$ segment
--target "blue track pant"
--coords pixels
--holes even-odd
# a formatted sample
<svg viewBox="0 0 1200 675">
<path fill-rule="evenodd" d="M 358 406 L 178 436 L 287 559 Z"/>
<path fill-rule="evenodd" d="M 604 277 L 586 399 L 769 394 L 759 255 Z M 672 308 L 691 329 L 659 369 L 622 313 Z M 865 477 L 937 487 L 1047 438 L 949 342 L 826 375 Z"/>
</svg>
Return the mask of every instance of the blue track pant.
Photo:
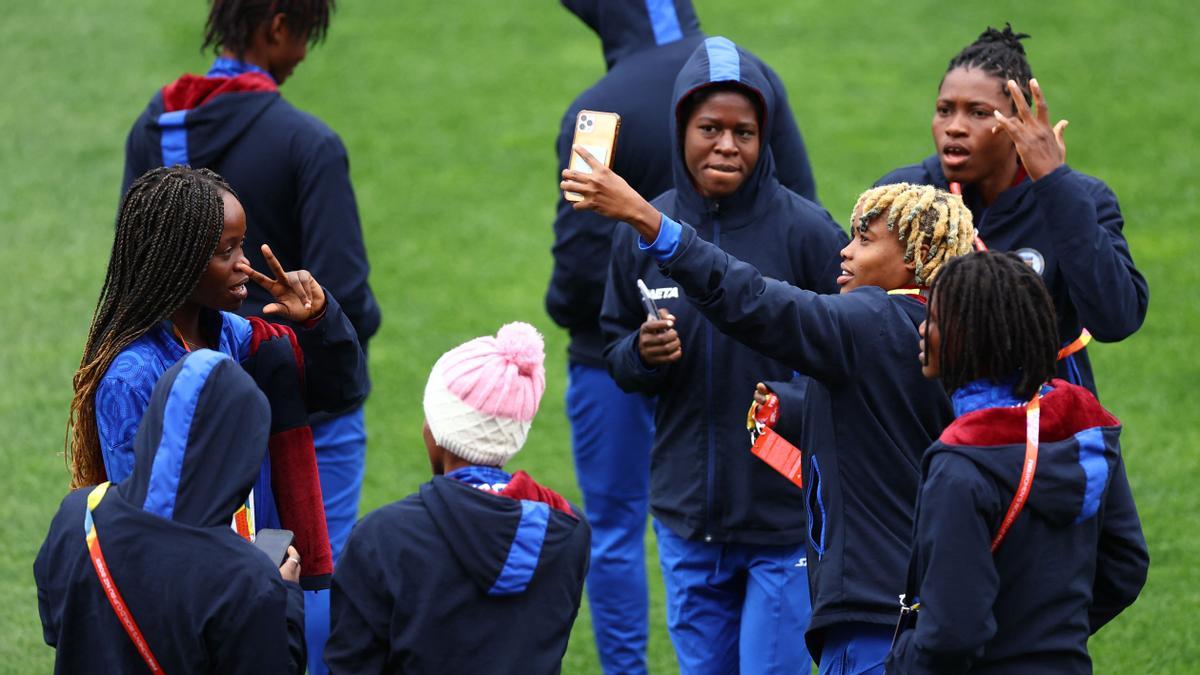
<svg viewBox="0 0 1200 675">
<path fill-rule="evenodd" d="M 683 539 L 656 520 L 655 525 L 667 598 L 668 631 L 676 650 L 680 671 L 683 675 L 744 673 L 756 675 L 772 673 L 810 673 L 812 664 L 804 639 L 811 611 L 804 543 L 780 546 L 707 543 Z"/>
<path fill-rule="evenodd" d="M 366 435 L 363 407 L 312 426 L 320 480 L 330 541 L 335 564 L 355 522 L 365 465 Z M 329 634 L 329 591 L 305 592 L 305 629 L 308 652 L 308 674 L 313 675 L 328 673 L 323 661 L 323 650 Z"/>
<path fill-rule="evenodd" d="M 884 675 L 884 662 L 890 650 L 895 627 L 885 625 L 861 623 L 846 623 L 832 626 L 824 630 L 824 641 L 819 668 L 819 675 Z"/>
<path fill-rule="evenodd" d="M 571 362 L 566 397 L 567 414 L 571 425 L 575 466 L 587 517 L 592 528 L 591 561 L 587 581 L 587 591 L 598 655 L 604 673 L 647 673 L 646 657 L 648 605 L 644 542 L 648 505 L 650 452 L 654 435 L 652 398 L 621 391 L 604 369 Z"/>
</svg>

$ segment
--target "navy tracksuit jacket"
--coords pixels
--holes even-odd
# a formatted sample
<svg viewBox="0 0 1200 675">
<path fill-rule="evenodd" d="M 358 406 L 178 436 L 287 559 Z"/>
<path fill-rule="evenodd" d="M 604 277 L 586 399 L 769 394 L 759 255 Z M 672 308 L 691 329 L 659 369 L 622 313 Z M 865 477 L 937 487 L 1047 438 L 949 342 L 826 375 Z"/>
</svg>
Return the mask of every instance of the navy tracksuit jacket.
<svg viewBox="0 0 1200 675">
<path fill-rule="evenodd" d="M 1131 335 L 1143 324 L 1148 305 L 1148 285 L 1134 264 L 1122 231 L 1124 222 L 1115 194 L 1102 180 L 1077 172 L 1065 165 L 1036 181 L 1028 179 L 1000 194 L 994 203 L 985 208 L 977 192 L 969 185 L 963 186 L 965 204 L 971 209 L 977 231 L 989 249 L 1016 252 L 1040 273 L 1054 301 L 1058 320 L 1059 338 L 1063 346 L 1075 340 L 1085 327 L 1100 342 L 1117 342 Z M 949 188 L 936 154 L 917 164 L 892 171 L 875 184 L 906 182 Z M 1059 361 L 1058 376 L 1097 392 L 1087 349 Z"/>
<path fill-rule="evenodd" d="M 302 673 L 305 665 L 304 606 L 300 586 L 282 579 L 277 565 L 229 527 L 234 513 L 249 495 L 267 451 L 271 407 L 250 376 L 230 357 L 208 349 L 188 353 L 164 373 L 154 388 L 134 444 L 135 463 L 132 475 L 111 487 L 93 513 L 95 529 L 112 578 L 155 657 L 165 672 L 220 673 Z M 148 671 L 108 601 L 89 556 L 83 529 L 89 487 L 73 491 L 63 500 L 34 564 L 44 639 L 57 650 L 55 673 Z"/>
<path fill-rule="evenodd" d="M 886 668 L 893 673 L 1092 673 L 1086 640 L 1135 600 L 1146 580 L 1149 558 L 1119 447 L 1120 424 L 1086 389 L 1056 379 L 1043 391 L 1038 460 L 1027 503 L 994 555 L 989 548 L 1019 484 L 1026 451 L 1026 402 L 1013 396 L 1010 385 L 977 380 L 953 394 L 958 418 L 924 454 L 907 595 L 920 601 L 915 627 L 899 634 Z"/>
<path fill-rule="evenodd" d="M 254 269 L 267 270 L 259 247 L 267 242 L 285 270 L 306 269 L 336 296 L 355 329 L 364 351 L 380 324 L 380 309 L 368 283 L 369 268 L 345 148 L 337 134 L 316 117 L 294 107 L 280 95 L 268 75 L 260 71 L 239 75 L 238 81 L 253 81 L 257 75 L 264 86 L 212 88 L 214 78 L 185 75 L 156 94 L 133 125 L 127 139 L 122 194 L 136 178 L 152 168 L 179 163 L 211 169 L 224 177 L 237 193 L 248 219 L 244 252 Z M 269 293 L 256 284 L 248 284 L 249 298 L 238 311 L 244 316 L 259 315 L 264 305 L 273 301 Z M 224 59 L 218 59 L 213 71 L 219 72 Z"/>
<path fill-rule="evenodd" d="M 757 381 L 790 378 L 791 369 L 742 345 L 719 332 L 686 301 L 676 282 L 664 276 L 650 256 L 639 251 L 635 231 L 623 224 L 616 231 L 601 320 L 608 343 L 605 354 L 611 374 L 622 389 L 657 395 L 656 436 L 651 461 L 651 509 L 655 517 L 679 536 L 695 540 L 770 545 L 796 544 L 804 541 L 804 499 L 795 486 L 750 453 L 744 415 Z M 763 273 L 791 284 L 823 292 L 834 291 L 839 262 L 838 253 L 847 237 L 823 208 L 780 185 L 774 174 L 774 148 L 765 145 L 751 173 L 732 196 L 716 201 L 703 198 L 692 185 L 675 130 L 687 122 L 672 115 L 669 137 L 675 140 L 672 167 L 675 186 L 652 203 L 667 216 L 693 223 L 704 239 L 758 266 Z M 676 103 L 713 81 L 736 80 L 760 97 L 767 113 L 760 137 L 770 139 L 781 101 L 768 70 L 757 58 L 723 38 L 707 38 L 679 73 L 673 93 Z M 647 319 L 635 283 L 640 277 L 658 295 L 658 305 L 674 313 L 684 355 L 680 361 L 652 370 L 644 365 L 637 350 L 638 328 Z"/>
<path fill-rule="evenodd" d="M 925 316 L 925 307 L 911 295 L 890 295 L 876 287 L 863 287 L 842 295 L 819 295 L 767 277 L 753 266 L 702 240 L 692 228 L 684 224 L 675 254 L 661 268 L 705 318 L 729 336 L 801 373 L 795 382 L 768 383 L 780 396 L 780 432 L 805 452 L 804 492 L 808 513 L 808 568 L 813 610 L 807 637 L 810 651 L 819 662 L 824 628 L 846 622 L 894 625 L 911 540 L 913 504 L 916 500 L 921 453 L 953 418 L 950 401 L 940 384 L 922 377 L 917 327 Z M 762 501 L 769 498 L 760 490 L 746 499 Z"/>
<path fill-rule="evenodd" d="M 611 168 L 649 201 L 672 187 L 672 135 L 670 121 L 673 106 L 672 87 L 681 67 L 704 38 L 690 0 L 563 0 L 563 4 L 595 31 L 601 40 L 608 72 L 570 104 L 562 119 L 556 145 L 559 172 L 568 166 L 577 113 L 583 109 L 617 112 L 623 120 Z M 598 322 L 616 222 L 589 211 L 576 211 L 559 193 L 555 221 L 554 266 L 544 302 L 549 316 L 570 333 L 569 360 L 603 369 L 604 338 Z M 815 202 L 816 190 L 804 143 L 791 111 L 782 81 L 768 66 L 763 65 L 775 102 L 769 116 L 773 119 L 771 136 L 764 136 L 774 153 L 777 177 L 784 186 Z M 674 21 L 668 12 L 654 12 L 660 4 L 674 7 Z"/>
<path fill-rule="evenodd" d="M 490 493 L 449 477 L 436 476 L 415 494 L 370 513 L 355 526 L 334 574 L 331 607 L 331 631 L 324 658 L 332 673 L 558 673 L 578 609 L 589 560 L 590 529 L 575 506 L 569 514 L 540 501 L 521 500 Z"/>
</svg>

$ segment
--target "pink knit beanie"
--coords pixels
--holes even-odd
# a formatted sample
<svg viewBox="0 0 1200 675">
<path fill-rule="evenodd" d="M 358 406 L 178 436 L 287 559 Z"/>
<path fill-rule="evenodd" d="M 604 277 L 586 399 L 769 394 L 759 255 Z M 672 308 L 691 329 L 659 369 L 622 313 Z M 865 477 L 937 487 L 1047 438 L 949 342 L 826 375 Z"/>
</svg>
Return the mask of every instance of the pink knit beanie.
<svg viewBox="0 0 1200 675">
<path fill-rule="evenodd" d="M 494 337 L 487 336 L 474 339 L 447 352 L 435 363 L 425 389 L 424 402 L 425 418 L 438 445 L 465 460 L 479 465 L 502 466 L 520 450 L 525 441 L 545 388 L 544 339 L 533 326 L 521 321 L 503 325 Z"/>
</svg>

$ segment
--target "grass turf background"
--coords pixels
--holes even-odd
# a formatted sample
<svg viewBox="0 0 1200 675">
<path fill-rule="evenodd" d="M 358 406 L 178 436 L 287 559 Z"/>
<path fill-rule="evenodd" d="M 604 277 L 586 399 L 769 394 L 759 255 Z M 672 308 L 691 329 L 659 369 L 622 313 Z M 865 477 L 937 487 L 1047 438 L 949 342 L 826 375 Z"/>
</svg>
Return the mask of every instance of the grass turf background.
<svg viewBox="0 0 1200 675">
<path fill-rule="evenodd" d="M 1058 2 L 1054 3 L 839 2 L 698 1 L 704 27 L 753 49 L 781 73 L 808 145 L 821 200 L 843 222 L 856 194 L 889 169 L 918 160 L 931 152 L 928 124 L 937 83 L 948 59 L 987 25 L 1009 21 L 1035 36 L 1026 45 L 1055 119 L 1065 116 L 1071 165 L 1108 181 L 1120 198 L 1135 259 L 1150 282 L 1152 301 L 1145 327 L 1129 341 L 1091 348 L 1104 401 L 1124 421 L 1127 464 L 1153 558 L 1149 581 L 1138 603 L 1090 642 L 1098 672 L 1188 672 L 1200 659 L 1194 624 L 1200 605 L 1197 583 L 1200 441 L 1197 425 L 1198 240 L 1196 168 L 1199 50 L 1190 46 L 1200 22 L 1185 3 Z M 542 311 L 557 185 L 553 141 L 564 106 L 604 71 L 598 41 L 588 29 L 555 3 L 342 2 L 328 36 L 282 90 L 291 101 L 326 120 L 346 141 L 384 324 L 370 347 L 375 390 L 366 408 L 370 441 L 361 512 L 403 497 L 428 477 L 419 434 L 421 394 L 429 366 L 448 347 L 519 318 L 536 324 L 547 336 L 549 389 L 526 448 L 513 464 L 578 500 L 563 404 L 566 339 Z M 0 672 L 45 672 L 54 655 L 42 642 L 30 566 L 67 483 L 61 452 L 70 385 L 107 260 L 128 127 L 154 90 L 184 71 L 203 72 L 210 58 L 198 53 L 205 3 L 93 0 L 83 4 L 30 0 L 5 4 L 0 34 L 5 90 L 0 108 L 0 276 L 0 312 L 4 326 L 0 365 Z M 648 536 L 652 604 L 650 658 L 653 673 L 674 670 L 653 543 Z M 582 609 L 564 665 L 564 672 L 598 672 L 587 608 Z"/>
</svg>

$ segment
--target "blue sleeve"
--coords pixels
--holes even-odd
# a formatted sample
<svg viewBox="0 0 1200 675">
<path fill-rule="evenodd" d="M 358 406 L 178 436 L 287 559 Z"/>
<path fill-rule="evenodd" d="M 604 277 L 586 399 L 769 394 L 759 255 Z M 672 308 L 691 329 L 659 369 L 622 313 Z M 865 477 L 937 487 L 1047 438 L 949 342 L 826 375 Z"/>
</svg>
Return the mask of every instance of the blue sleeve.
<svg viewBox="0 0 1200 675">
<path fill-rule="evenodd" d="M 780 361 L 800 372 L 826 381 L 854 374 L 861 350 L 871 349 L 881 328 L 875 312 L 865 304 L 866 296 L 860 291 L 841 296 L 822 295 L 773 279 L 763 277 L 757 269 L 698 237 L 691 227 L 684 224 L 676 257 L 661 267 L 665 273 L 678 283 L 690 300 L 707 319 L 728 335 L 766 356 Z"/>
<path fill-rule="evenodd" d="M 135 463 L 133 445 L 139 424 L 148 405 L 153 383 L 148 387 L 137 387 L 117 377 L 104 377 L 95 392 L 95 415 L 103 462 L 108 480 L 115 483 L 125 479 L 131 474 Z"/>
<path fill-rule="evenodd" d="M 1123 458 L 1118 456 L 1106 495 L 1104 508 L 1101 513 L 1101 526 L 1093 591 L 1093 603 L 1089 610 L 1090 629 L 1093 634 L 1134 602 L 1146 582 L 1149 563 L 1149 554 L 1125 470 Z"/>
<path fill-rule="evenodd" d="M 669 218 L 665 214 L 661 214 L 659 233 L 654 242 L 648 244 L 639 236 L 637 243 L 639 250 L 647 252 L 659 263 L 665 263 L 673 257 L 678 247 L 683 227 L 677 222 Z"/>
<path fill-rule="evenodd" d="M 382 575 L 387 564 L 377 558 L 368 516 L 353 529 L 340 558 L 332 580 L 329 635 L 324 654 L 325 663 L 332 675 L 356 673 L 381 673 L 388 671 L 390 630 L 393 623 L 394 603 L 389 594 L 389 585 Z"/>
<path fill-rule="evenodd" d="M 368 284 L 369 266 L 354 192 L 350 179 L 347 153 L 340 139 L 331 130 L 323 129 L 324 133 L 307 148 L 298 168 L 297 187 L 300 200 L 298 207 L 302 264 L 320 283 L 337 297 L 361 341 L 364 345 L 377 330 L 381 319 L 380 309 Z"/>
<path fill-rule="evenodd" d="M 1053 229 L 1056 256 L 1072 302 L 1077 310 L 1080 322 L 1101 342 L 1115 342 L 1130 336 L 1143 324 L 1148 305 L 1148 284 L 1135 266 L 1122 231 L 1124 222 L 1115 194 L 1103 183 L 1072 171 L 1066 164 L 1034 182 L 1032 188 L 1045 223 Z"/>
<path fill-rule="evenodd" d="M 586 210 L 575 210 L 570 202 L 563 198 L 561 192 L 556 192 L 557 202 L 554 224 L 553 267 L 545 298 L 546 311 L 556 324 L 566 329 L 594 327 L 600 314 L 608 267 L 598 261 L 607 261 L 612 248 L 613 233 L 616 222 Z M 569 165 L 575 118 L 574 110 L 569 110 L 563 119 L 556 143 L 559 173 Z"/>
<path fill-rule="evenodd" d="M 639 328 L 647 320 L 636 287 L 637 274 L 634 257 L 645 255 L 636 249 L 632 228 L 624 227 L 615 234 L 600 320 L 606 343 L 604 355 L 611 375 L 620 388 L 627 392 L 657 393 L 666 382 L 676 363 L 651 369 L 642 361 L 638 348 Z"/>
<path fill-rule="evenodd" d="M 999 519 L 1000 502 L 994 491 L 979 480 L 969 460 L 942 453 L 934 458 L 919 493 L 913 545 L 918 575 L 920 608 L 915 628 L 901 634 L 894 645 L 887 664 L 887 672 L 952 674 L 968 672 L 998 628 L 992 609 L 999 590 L 999 578 L 990 548 L 990 524 Z M 954 470 L 953 465 L 962 463 L 962 469 Z"/>
<path fill-rule="evenodd" d="M 802 136 L 791 110 L 785 86 L 772 68 L 764 68 L 775 95 L 775 119 L 772 123 L 772 129 L 769 143 L 776 166 L 776 174 L 781 184 L 813 202 L 818 202 L 815 181 Z"/>
</svg>

